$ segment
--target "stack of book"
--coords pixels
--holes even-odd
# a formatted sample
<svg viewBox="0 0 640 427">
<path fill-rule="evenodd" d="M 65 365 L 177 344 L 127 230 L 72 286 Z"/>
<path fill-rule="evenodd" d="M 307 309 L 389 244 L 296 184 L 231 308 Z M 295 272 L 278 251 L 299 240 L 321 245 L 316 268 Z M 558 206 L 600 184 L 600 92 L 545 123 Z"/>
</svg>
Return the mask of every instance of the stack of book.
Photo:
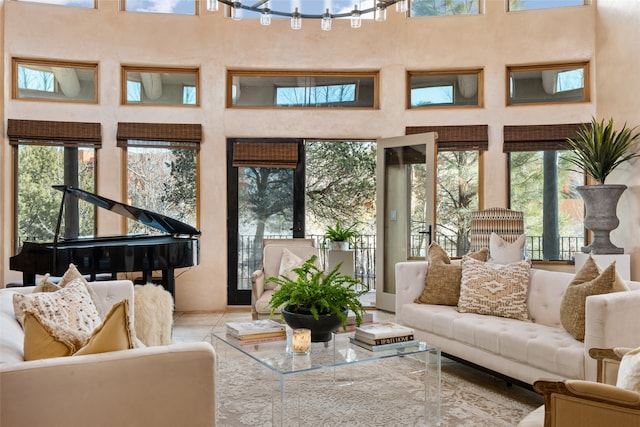
<svg viewBox="0 0 640 427">
<path fill-rule="evenodd" d="M 240 344 L 254 344 L 258 343 L 282 340 L 286 340 L 286 330 L 285 325 L 269 319 L 244 322 L 229 322 L 226 324 L 227 330 L 227 336 L 238 340 Z"/>
<path fill-rule="evenodd" d="M 363 325 L 356 327 L 354 335 L 351 339 L 352 343 L 372 351 L 376 351 L 409 346 L 413 345 L 417 345 L 418 341 L 414 338 L 414 329 L 391 322 L 377 324 Z"/>
</svg>

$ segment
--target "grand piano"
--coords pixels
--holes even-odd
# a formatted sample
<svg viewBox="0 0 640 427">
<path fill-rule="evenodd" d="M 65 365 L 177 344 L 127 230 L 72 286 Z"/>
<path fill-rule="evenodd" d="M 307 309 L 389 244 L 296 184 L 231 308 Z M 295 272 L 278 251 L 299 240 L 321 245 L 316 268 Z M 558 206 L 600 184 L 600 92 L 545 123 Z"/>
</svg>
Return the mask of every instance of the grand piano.
<svg viewBox="0 0 640 427">
<path fill-rule="evenodd" d="M 42 243 L 24 242 L 21 251 L 10 259 L 10 270 L 23 272 L 23 285 L 35 285 L 35 276 L 48 273 L 52 276 L 62 276 L 66 271 L 70 263 L 74 263 L 82 274 L 89 275 L 93 281 L 98 274 L 110 273 L 112 278 L 116 278 L 118 272 L 141 272 L 143 284 L 152 281 L 152 271 L 162 271 L 162 286 L 173 295 L 175 284 L 174 269 L 199 265 L 199 239 L 200 231 L 189 225 L 161 214 L 117 202 L 80 189 L 68 186 L 52 186 L 63 193 L 60 210 L 53 242 Z M 158 230 L 166 234 L 142 235 L 131 235 L 89 238 L 61 239 L 59 236 L 66 197 L 75 197 Z"/>
</svg>

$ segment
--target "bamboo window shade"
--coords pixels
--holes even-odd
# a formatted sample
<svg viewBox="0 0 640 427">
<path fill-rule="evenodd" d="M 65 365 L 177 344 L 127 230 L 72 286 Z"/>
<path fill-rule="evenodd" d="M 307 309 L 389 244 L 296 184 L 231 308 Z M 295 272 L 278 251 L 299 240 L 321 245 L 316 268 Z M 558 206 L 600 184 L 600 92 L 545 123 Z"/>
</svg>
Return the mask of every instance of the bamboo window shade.
<svg viewBox="0 0 640 427">
<path fill-rule="evenodd" d="M 71 147 L 76 147 L 81 146 L 85 147 L 102 148 L 101 123 L 79 122 L 69 122 L 8 119 L 7 130 L 10 145 L 49 145 Z"/>
<path fill-rule="evenodd" d="M 503 152 L 530 151 L 541 151 L 564 150 L 569 148 L 566 139 L 574 137 L 583 124 L 581 123 L 576 123 L 572 124 L 538 125 L 505 126 L 503 132 L 504 141 Z"/>
<path fill-rule="evenodd" d="M 160 148 L 183 149 L 198 149 L 202 139 L 202 131 L 201 124 L 181 124 L 159 123 L 142 123 L 118 122 L 117 137 L 117 147 L 137 147 Z"/>
<path fill-rule="evenodd" d="M 488 125 L 460 125 L 458 126 L 418 126 L 406 127 L 405 133 L 408 135 L 431 132 L 437 133 L 437 148 L 439 152 L 446 151 L 484 151 L 488 150 Z"/>
<path fill-rule="evenodd" d="M 276 168 L 286 168 L 295 169 L 298 162 L 298 143 L 284 143 L 272 142 L 274 143 L 261 142 L 241 143 L 237 142 L 233 144 L 233 155 L 232 166 L 237 167 L 253 167 Z"/>
</svg>

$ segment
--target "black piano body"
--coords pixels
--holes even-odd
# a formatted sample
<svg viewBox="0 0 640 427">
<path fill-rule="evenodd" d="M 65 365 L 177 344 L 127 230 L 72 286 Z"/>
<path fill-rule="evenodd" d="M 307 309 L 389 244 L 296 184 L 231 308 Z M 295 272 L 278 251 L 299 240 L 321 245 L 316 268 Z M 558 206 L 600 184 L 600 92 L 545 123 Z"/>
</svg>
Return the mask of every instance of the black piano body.
<svg viewBox="0 0 640 427">
<path fill-rule="evenodd" d="M 168 234 L 146 235 L 132 235 L 58 240 L 60 217 L 54 241 L 44 243 L 24 242 L 21 251 L 10 259 L 10 270 L 23 272 L 23 285 L 34 285 L 36 276 L 49 273 L 53 276 L 63 276 L 71 263 L 75 264 L 79 271 L 95 280 L 96 275 L 108 273 L 115 279 L 120 272 L 141 272 L 143 283 L 151 282 L 153 271 L 162 271 L 162 286 L 174 295 L 175 291 L 175 282 L 174 269 L 199 265 L 199 247 L 198 230 L 173 218 L 120 203 L 71 187 L 55 186 L 67 195 L 71 195 L 163 231 Z"/>
</svg>

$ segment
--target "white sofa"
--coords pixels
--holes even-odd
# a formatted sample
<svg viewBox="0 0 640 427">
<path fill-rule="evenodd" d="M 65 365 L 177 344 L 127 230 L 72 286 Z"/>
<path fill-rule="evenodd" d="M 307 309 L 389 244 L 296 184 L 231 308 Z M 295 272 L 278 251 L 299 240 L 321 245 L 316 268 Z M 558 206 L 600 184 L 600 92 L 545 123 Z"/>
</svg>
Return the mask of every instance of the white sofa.
<svg viewBox="0 0 640 427">
<path fill-rule="evenodd" d="M 413 302 L 423 292 L 428 265 L 426 261 L 396 263 L 396 322 L 415 328 L 417 338 L 441 348 L 443 353 L 490 370 L 507 377 L 530 385 L 541 378 L 562 379 L 596 380 L 596 363 L 588 354 L 589 348 L 640 347 L 640 282 L 626 282 L 631 291 L 589 296 L 586 303 L 586 326 L 584 343 L 574 339 L 562 326 L 560 320 L 560 307 L 563 294 L 574 274 L 531 269 L 527 303 L 533 322 L 469 313 L 459 313 L 454 306 L 419 304 Z"/>
<path fill-rule="evenodd" d="M 74 356 L 28 361 L 23 360 L 23 330 L 15 318 L 12 299 L 15 292 L 30 293 L 34 287 L 0 289 L 0 425 L 4 427 L 80 426 L 164 426 L 171 427 L 180 425 L 215 426 L 215 405 L 214 384 L 215 354 L 210 344 L 205 342 L 148 347 L 91 355 Z M 129 298 L 130 315 L 133 320 L 134 287 L 130 281 L 119 280 L 90 283 L 103 305 L 109 307 L 124 298 Z"/>
</svg>

